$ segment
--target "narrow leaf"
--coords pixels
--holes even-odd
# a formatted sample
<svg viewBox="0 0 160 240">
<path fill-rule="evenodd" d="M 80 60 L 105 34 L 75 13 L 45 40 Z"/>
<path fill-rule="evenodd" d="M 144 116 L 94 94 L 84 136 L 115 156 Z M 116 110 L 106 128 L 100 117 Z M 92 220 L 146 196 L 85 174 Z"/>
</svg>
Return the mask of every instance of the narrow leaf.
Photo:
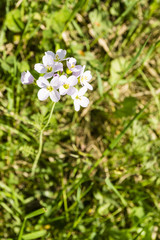
<svg viewBox="0 0 160 240">
<path fill-rule="evenodd" d="M 40 209 L 35 211 L 27 215 L 26 215 L 25 219 L 29 219 L 42 214 L 46 212 L 47 211 L 43 208 Z"/>
<path fill-rule="evenodd" d="M 115 194 L 119 197 L 124 206 L 128 205 L 127 204 L 126 200 L 123 198 L 119 192 L 114 186 L 109 179 L 110 178 L 106 178 L 105 181 L 105 182 L 109 188 L 109 189 L 113 190 Z"/>
<path fill-rule="evenodd" d="M 42 231 L 38 231 L 31 233 L 23 235 L 22 239 L 27 240 L 38 239 L 36 238 L 44 237 L 46 235 L 47 231 L 45 230 L 40 230 Z"/>
</svg>

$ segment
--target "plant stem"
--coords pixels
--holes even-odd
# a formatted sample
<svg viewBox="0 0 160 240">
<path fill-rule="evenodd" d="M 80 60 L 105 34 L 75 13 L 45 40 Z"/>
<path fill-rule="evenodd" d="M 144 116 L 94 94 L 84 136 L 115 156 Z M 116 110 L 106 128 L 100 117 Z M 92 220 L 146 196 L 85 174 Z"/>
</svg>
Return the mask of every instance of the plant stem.
<svg viewBox="0 0 160 240">
<path fill-rule="evenodd" d="M 35 159 L 32 167 L 32 176 L 34 176 L 35 172 L 40 156 L 42 152 L 43 144 L 43 133 L 45 129 L 46 129 L 49 124 L 54 110 L 55 105 L 55 101 L 52 106 L 52 108 L 47 122 L 41 130 L 40 132 L 39 139 L 39 148 Z"/>
</svg>

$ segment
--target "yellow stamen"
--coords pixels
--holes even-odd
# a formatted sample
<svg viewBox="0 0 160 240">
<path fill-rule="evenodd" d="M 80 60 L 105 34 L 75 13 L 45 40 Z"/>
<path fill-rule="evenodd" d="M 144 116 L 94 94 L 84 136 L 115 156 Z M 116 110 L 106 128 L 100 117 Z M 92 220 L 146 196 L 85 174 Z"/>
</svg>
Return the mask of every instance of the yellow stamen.
<svg viewBox="0 0 160 240">
<path fill-rule="evenodd" d="M 70 88 L 69 87 L 69 84 L 65 84 L 62 86 L 66 89 Z"/>
<path fill-rule="evenodd" d="M 51 92 L 52 90 L 53 92 L 53 87 L 52 86 L 48 86 L 47 89 L 47 90 Z"/>
<path fill-rule="evenodd" d="M 58 61 L 60 60 L 59 56 L 56 54 L 55 60 Z"/>
<path fill-rule="evenodd" d="M 76 99 L 81 100 L 81 99 L 78 95 L 74 98 Z"/>
<path fill-rule="evenodd" d="M 51 66 L 47 66 L 47 72 L 51 72 L 52 71 L 52 67 Z"/>
</svg>

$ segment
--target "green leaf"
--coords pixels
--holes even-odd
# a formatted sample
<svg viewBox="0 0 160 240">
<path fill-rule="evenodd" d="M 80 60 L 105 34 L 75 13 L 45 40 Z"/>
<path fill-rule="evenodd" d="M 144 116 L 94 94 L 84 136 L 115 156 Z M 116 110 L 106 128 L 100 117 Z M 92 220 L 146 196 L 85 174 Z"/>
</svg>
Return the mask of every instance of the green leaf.
<svg viewBox="0 0 160 240">
<path fill-rule="evenodd" d="M 120 57 L 118 58 L 117 58 L 111 61 L 110 76 L 109 83 L 110 81 L 111 86 L 115 87 L 118 83 L 119 85 L 119 81 L 122 79 L 121 75 L 124 70 L 125 70 L 126 66 L 127 62 L 128 64 L 128 59 L 127 61 L 124 57 Z"/>
<path fill-rule="evenodd" d="M 40 230 L 42 231 L 38 231 L 31 233 L 23 235 L 22 239 L 27 240 L 38 239 L 36 238 L 44 237 L 46 235 L 47 231 L 45 230 Z"/>
<path fill-rule="evenodd" d="M 21 16 L 20 11 L 19 9 L 15 9 L 13 10 L 7 13 L 9 14 L 6 15 L 6 19 L 5 24 L 8 28 L 10 31 L 15 32 L 21 32 L 23 30 L 24 26 L 23 22 L 21 20 Z"/>
<path fill-rule="evenodd" d="M 53 29 L 54 32 L 60 33 L 62 32 L 67 21 L 70 15 L 70 12 L 68 8 L 64 7 L 59 11 L 54 12 L 54 16 L 52 13 L 50 16 L 50 18 L 46 18 L 47 29 L 45 30 Z M 46 38 L 46 35 L 45 36 Z"/>
<path fill-rule="evenodd" d="M 42 214 L 46 212 L 47 211 L 43 208 L 39 209 L 27 215 L 26 215 L 25 219 L 29 219 Z"/>
<path fill-rule="evenodd" d="M 42 209 L 39 209 L 25 216 L 24 220 L 21 227 L 18 238 L 18 240 L 21 240 L 23 238 L 23 234 L 25 226 L 27 219 L 29 219 L 42 214 L 45 213 L 46 210 L 44 208 L 40 208 Z"/>
<path fill-rule="evenodd" d="M 26 71 L 30 69 L 30 67 L 27 61 L 23 61 L 18 63 L 18 68 L 20 72 L 22 72 Z"/>
<path fill-rule="evenodd" d="M 126 97 L 122 103 L 122 107 L 115 112 L 115 116 L 120 117 L 120 118 L 123 117 L 133 116 L 133 115 L 135 112 L 137 104 L 137 99 L 133 97 Z"/>
<path fill-rule="evenodd" d="M 109 31 L 111 29 L 112 25 L 111 21 L 109 20 L 109 16 L 107 12 L 105 11 L 99 11 L 96 9 L 93 10 L 93 11 L 89 13 L 89 18 L 92 24 L 92 26 L 96 34 L 97 33 L 99 35 L 106 35 Z"/>
<path fill-rule="evenodd" d="M 127 204 L 126 200 L 125 200 L 119 192 L 114 186 L 109 179 L 110 178 L 106 178 L 105 181 L 105 182 L 110 189 L 114 191 L 114 192 L 120 199 L 124 206 L 128 205 Z"/>
</svg>

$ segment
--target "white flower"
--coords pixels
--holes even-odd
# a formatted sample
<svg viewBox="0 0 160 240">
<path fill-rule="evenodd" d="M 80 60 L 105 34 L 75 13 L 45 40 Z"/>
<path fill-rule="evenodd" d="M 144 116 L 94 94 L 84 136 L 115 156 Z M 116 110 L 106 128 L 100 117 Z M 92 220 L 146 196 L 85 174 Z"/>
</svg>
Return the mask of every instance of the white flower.
<svg viewBox="0 0 160 240">
<path fill-rule="evenodd" d="M 34 82 L 34 78 L 30 72 L 28 71 L 26 72 L 22 72 L 21 75 L 21 80 L 22 84 L 30 84 Z"/>
<path fill-rule="evenodd" d="M 66 50 L 58 49 L 60 50 L 57 50 L 56 54 L 51 51 L 48 51 L 45 53 L 53 57 L 54 61 L 60 61 L 64 60 L 64 58 L 66 54 Z"/>
<path fill-rule="evenodd" d="M 87 89 L 92 90 L 93 90 L 93 88 L 88 82 L 91 80 L 92 76 L 90 71 L 85 71 L 84 73 L 85 66 L 83 66 L 83 68 L 81 72 L 80 78 L 79 78 L 81 85 L 86 87 Z"/>
<path fill-rule="evenodd" d="M 76 77 L 75 76 L 71 76 L 68 78 L 64 75 L 62 75 L 59 79 L 59 80 L 61 84 L 60 89 L 59 87 L 59 91 L 61 95 L 65 95 L 66 94 L 71 96 L 71 95 L 75 93 L 76 90 L 75 87 L 72 86 L 75 86 L 78 82 L 78 81 Z"/>
<path fill-rule="evenodd" d="M 67 61 L 67 66 L 70 71 L 73 72 L 74 75 L 78 77 L 80 74 L 82 70 L 82 66 L 80 65 L 76 65 L 76 59 L 72 57 L 68 59 L 70 60 Z"/>
<path fill-rule="evenodd" d="M 71 96 L 74 101 L 74 106 L 76 111 L 79 111 L 80 110 L 80 106 L 85 107 L 87 107 L 89 103 L 89 99 L 87 97 L 83 96 L 87 90 L 87 89 L 86 87 L 82 87 L 79 91 L 76 89 L 76 92 Z"/>
<path fill-rule="evenodd" d="M 46 74 L 44 76 L 45 78 L 49 78 L 53 76 L 55 72 L 59 71 L 63 71 L 63 64 L 58 62 L 56 62 L 55 64 L 54 59 L 51 55 L 46 52 L 42 59 L 43 64 L 39 63 L 35 64 L 34 68 L 38 73 L 42 73 Z"/>
<path fill-rule="evenodd" d="M 57 90 L 59 87 L 60 86 L 59 81 L 59 77 L 57 76 L 53 78 L 49 84 L 49 81 L 47 80 L 43 77 L 39 77 L 39 79 L 37 81 L 37 85 L 41 88 L 38 92 L 38 97 L 40 101 L 42 101 L 46 100 L 49 96 L 53 102 L 58 102 L 60 99 L 60 95 L 58 91 Z"/>
</svg>

